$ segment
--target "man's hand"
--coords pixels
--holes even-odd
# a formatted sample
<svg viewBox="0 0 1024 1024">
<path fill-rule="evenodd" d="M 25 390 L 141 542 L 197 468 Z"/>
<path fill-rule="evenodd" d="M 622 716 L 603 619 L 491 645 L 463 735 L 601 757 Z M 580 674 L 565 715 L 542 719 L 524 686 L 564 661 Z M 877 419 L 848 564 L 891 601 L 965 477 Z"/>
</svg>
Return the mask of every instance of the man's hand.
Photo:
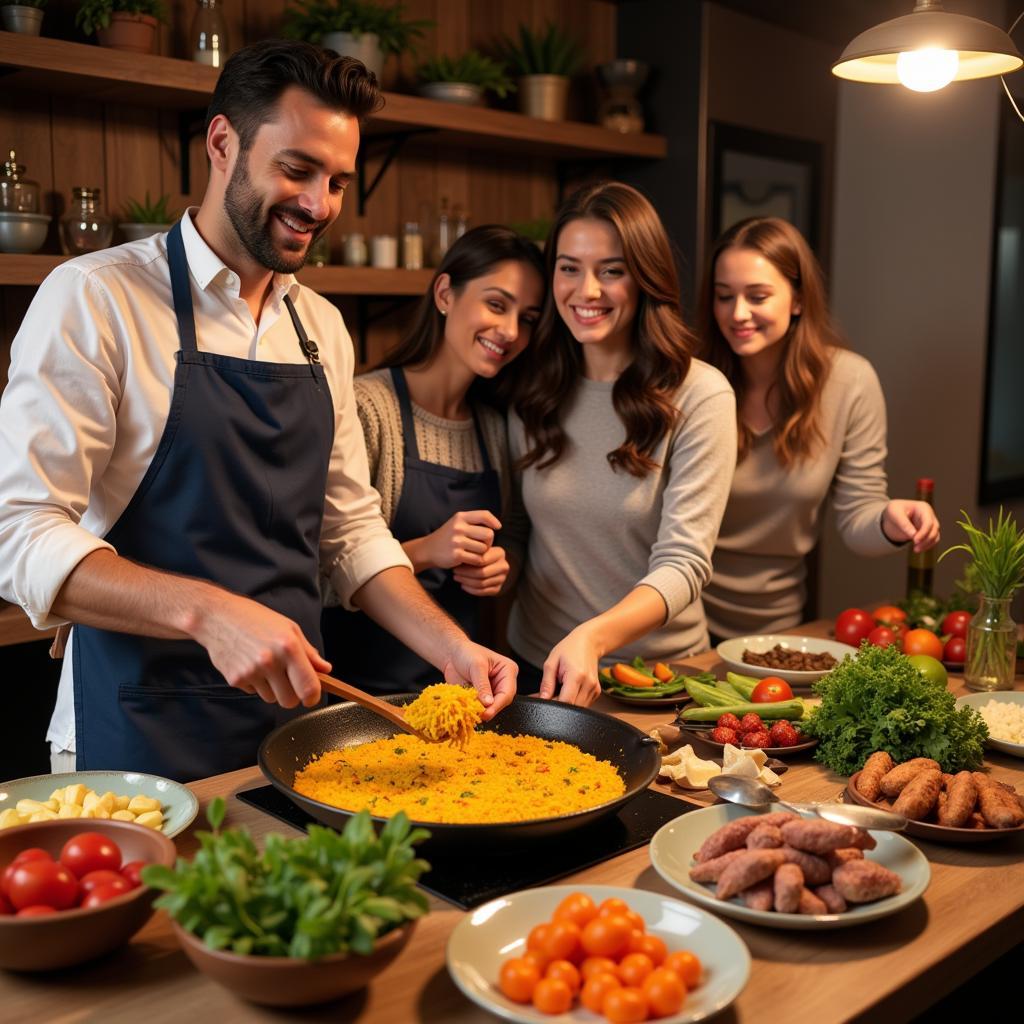
<svg viewBox="0 0 1024 1024">
<path fill-rule="evenodd" d="M 477 566 L 461 564 L 454 567 L 453 578 L 467 594 L 481 597 L 496 596 L 501 590 L 509 574 L 510 566 L 503 548 L 492 546 L 482 557 L 481 563 Z"/>
<path fill-rule="evenodd" d="M 489 721 L 511 702 L 515 695 L 518 666 L 510 659 L 466 639 L 455 648 L 444 665 L 444 674 L 446 682 L 458 685 L 473 684 L 485 708 L 482 720 Z"/>
</svg>

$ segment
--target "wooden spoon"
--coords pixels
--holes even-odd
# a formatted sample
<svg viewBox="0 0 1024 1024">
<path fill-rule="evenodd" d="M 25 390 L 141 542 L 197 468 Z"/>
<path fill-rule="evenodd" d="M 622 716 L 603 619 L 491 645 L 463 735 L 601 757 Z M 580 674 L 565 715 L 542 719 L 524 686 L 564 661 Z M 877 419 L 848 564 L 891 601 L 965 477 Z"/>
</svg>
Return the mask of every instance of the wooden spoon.
<svg viewBox="0 0 1024 1024">
<path fill-rule="evenodd" d="M 389 721 L 403 731 L 430 743 L 428 738 L 406 721 L 404 709 L 393 705 L 354 686 L 324 673 L 317 674 L 323 688 L 335 695 L 354 702 Z"/>
</svg>

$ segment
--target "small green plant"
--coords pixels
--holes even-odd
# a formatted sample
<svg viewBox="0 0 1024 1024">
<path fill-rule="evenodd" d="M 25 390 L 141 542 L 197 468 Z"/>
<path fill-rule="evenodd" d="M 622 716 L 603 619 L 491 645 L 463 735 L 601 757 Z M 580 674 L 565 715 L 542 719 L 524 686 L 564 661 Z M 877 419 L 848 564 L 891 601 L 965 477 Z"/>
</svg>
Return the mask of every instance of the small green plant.
<svg viewBox="0 0 1024 1024">
<path fill-rule="evenodd" d="M 397 55 L 404 52 L 413 52 L 426 29 L 436 24 L 430 19 L 413 19 L 405 17 L 403 4 L 397 3 L 391 6 L 382 6 L 369 0 L 297 0 L 284 12 L 284 37 L 320 44 L 324 35 L 334 32 L 346 32 L 358 37 L 365 33 L 377 34 L 381 51 L 386 55 Z"/>
<path fill-rule="evenodd" d="M 79 6 L 75 16 L 75 24 L 87 35 L 92 35 L 96 30 L 109 28 L 112 14 L 116 12 L 149 15 L 162 22 L 168 21 L 162 0 L 79 0 Z"/>
<path fill-rule="evenodd" d="M 169 224 L 177 219 L 177 215 L 169 210 L 168 205 L 170 197 L 166 194 L 160 196 L 155 202 L 150 199 L 148 189 L 145 195 L 145 199 L 141 202 L 133 198 L 128 198 L 125 203 L 124 214 L 126 222 L 144 224 Z"/>
<path fill-rule="evenodd" d="M 517 40 L 504 35 L 496 43 L 497 56 L 508 65 L 517 76 L 545 74 L 570 77 L 579 67 L 583 57 L 583 48 L 578 39 L 557 27 L 554 23 L 549 21 L 543 32 L 535 32 L 523 24 L 519 24 Z"/>
<path fill-rule="evenodd" d="M 507 74 L 504 64 L 483 55 L 476 50 L 471 49 L 456 58 L 445 55 L 435 57 L 421 65 L 417 70 L 417 77 L 423 83 L 442 82 L 459 82 L 477 86 L 483 90 L 494 92 L 500 99 L 516 88 Z"/>
<path fill-rule="evenodd" d="M 939 561 L 954 551 L 963 551 L 971 555 L 975 578 L 981 593 L 990 598 L 998 599 L 1012 597 L 1015 591 L 1024 584 L 1024 532 L 1018 529 L 1015 519 L 1000 506 L 998 517 L 994 523 L 990 516 L 987 530 L 982 530 L 975 526 L 965 511 L 961 510 L 964 520 L 957 523 L 967 533 L 967 541 L 950 547 L 940 555 Z"/>
<path fill-rule="evenodd" d="M 509 227 L 525 238 L 538 243 L 546 241 L 551 229 L 552 223 L 551 218 L 537 218 L 527 221 L 510 223 Z"/>
</svg>

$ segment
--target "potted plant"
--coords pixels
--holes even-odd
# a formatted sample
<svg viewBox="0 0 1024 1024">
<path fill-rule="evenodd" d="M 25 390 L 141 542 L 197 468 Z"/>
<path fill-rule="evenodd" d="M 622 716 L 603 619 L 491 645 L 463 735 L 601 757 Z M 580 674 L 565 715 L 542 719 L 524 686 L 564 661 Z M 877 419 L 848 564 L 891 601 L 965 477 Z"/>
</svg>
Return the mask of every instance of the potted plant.
<svg viewBox="0 0 1024 1024">
<path fill-rule="evenodd" d="M 169 195 L 162 195 L 155 202 L 151 201 L 148 189 L 142 202 L 130 197 L 126 202 L 124 212 L 125 220 L 117 225 L 127 241 L 135 241 L 169 229 L 178 216 L 168 209 Z"/>
<path fill-rule="evenodd" d="M 385 57 L 412 50 L 416 42 L 434 21 L 406 18 L 401 2 L 385 7 L 369 0 L 297 0 L 285 12 L 284 37 L 304 40 L 358 59 L 380 80 Z"/>
<path fill-rule="evenodd" d="M 158 22 L 166 22 L 166 14 L 162 0 L 80 0 L 75 22 L 85 35 L 95 34 L 100 45 L 112 48 L 147 54 L 153 52 Z"/>
<path fill-rule="evenodd" d="M 423 63 L 417 70 L 420 94 L 428 98 L 468 105 L 481 105 L 484 91 L 491 91 L 500 98 L 504 98 L 515 87 L 508 76 L 504 65 L 471 49 L 457 58 L 441 55 Z"/>
<path fill-rule="evenodd" d="M 220 830 L 226 809 L 221 797 L 212 800 L 206 815 L 213 831 L 197 833 L 201 847 L 191 862 L 179 858 L 173 870 L 159 865 L 143 868 L 142 880 L 163 893 L 154 903 L 168 912 L 186 955 L 198 969 L 246 1000 L 267 1005 L 300 1006 L 335 999 L 363 986 L 401 951 L 428 904 L 415 882 L 430 865 L 415 856 L 414 845 L 430 835 L 425 829 L 412 829 L 405 813 L 394 815 L 377 836 L 367 809 L 352 817 L 342 832 L 311 824 L 307 835 L 291 838 L 271 833 L 260 852 L 245 829 Z"/>
<path fill-rule="evenodd" d="M 543 251 L 552 226 L 552 219 L 543 217 L 527 221 L 510 223 L 509 227 L 522 236 L 533 242 L 537 247 Z"/>
<path fill-rule="evenodd" d="M 570 79 L 581 63 L 583 50 L 578 40 L 549 21 L 543 32 L 535 33 L 523 24 L 519 24 L 518 39 L 502 36 L 497 45 L 497 54 L 519 77 L 520 111 L 526 115 L 553 121 L 564 120 Z"/>
<path fill-rule="evenodd" d="M 0 7 L 0 23 L 4 30 L 29 35 L 40 35 L 43 18 L 43 9 L 46 4 L 46 0 L 5 0 Z"/>
</svg>

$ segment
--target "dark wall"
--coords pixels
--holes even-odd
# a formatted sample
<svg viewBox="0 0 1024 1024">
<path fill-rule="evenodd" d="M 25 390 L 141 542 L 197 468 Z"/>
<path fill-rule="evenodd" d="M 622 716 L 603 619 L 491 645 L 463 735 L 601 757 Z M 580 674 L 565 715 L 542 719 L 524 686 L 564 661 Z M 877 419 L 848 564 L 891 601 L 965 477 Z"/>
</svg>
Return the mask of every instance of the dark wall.
<svg viewBox="0 0 1024 1024">
<path fill-rule="evenodd" d="M 0 647 L 0 685 L 5 698 L 4 712 L 0 717 L 0 781 L 50 772 L 49 751 L 45 736 L 56 698 L 57 688 L 62 662 L 49 659 L 49 639 L 37 642 Z"/>
</svg>

